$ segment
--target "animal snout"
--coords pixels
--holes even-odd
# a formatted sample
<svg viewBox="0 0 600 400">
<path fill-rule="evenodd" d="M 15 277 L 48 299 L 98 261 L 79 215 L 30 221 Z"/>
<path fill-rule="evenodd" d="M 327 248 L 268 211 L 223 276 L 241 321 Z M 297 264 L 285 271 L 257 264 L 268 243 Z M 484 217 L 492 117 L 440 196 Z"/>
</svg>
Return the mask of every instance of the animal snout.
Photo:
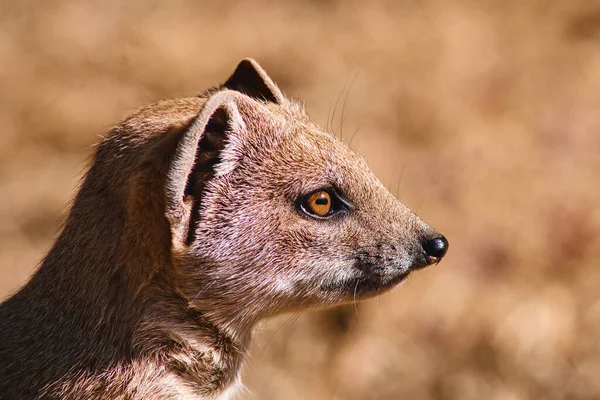
<svg viewBox="0 0 600 400">
<path fill-rule="evenodd" d="M 434 238 L 429 238 L 423 241 L 422 246 L 427 264 L 429 265 L 440 262 L 445 255 L 449 246 L 448 240 L 443 236 L 439 236 Z"/>
</svg>

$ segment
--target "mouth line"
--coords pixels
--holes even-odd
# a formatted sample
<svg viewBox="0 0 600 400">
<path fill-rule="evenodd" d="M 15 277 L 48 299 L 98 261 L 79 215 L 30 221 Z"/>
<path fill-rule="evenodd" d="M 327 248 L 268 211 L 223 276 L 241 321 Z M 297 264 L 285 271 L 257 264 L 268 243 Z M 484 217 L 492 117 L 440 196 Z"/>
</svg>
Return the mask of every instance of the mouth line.
<svg viewBox="0 0 600 400">
<path fill-rule="evenodd" d="M 352 295 L 366 295 L 371 294 L 375 295 L 381 293 L 390 289 L 397 285 L 409 276 L 410 270 L 399 274 L 390 279 L 379 278 L 362 276 L 362 277 L 349 278 L 331 282 L 321 285 L 321 290 L 328 292 L 340 292 Z"/>
</svg>

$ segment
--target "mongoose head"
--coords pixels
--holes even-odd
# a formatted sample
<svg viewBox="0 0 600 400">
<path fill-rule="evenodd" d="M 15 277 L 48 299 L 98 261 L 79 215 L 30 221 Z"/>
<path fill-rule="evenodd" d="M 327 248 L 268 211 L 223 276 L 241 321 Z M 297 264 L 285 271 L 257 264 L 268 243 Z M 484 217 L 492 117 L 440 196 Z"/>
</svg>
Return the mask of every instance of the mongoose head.
<svg viewBox="0 0 600 400">
<path fill-rule="evenodd" d="M 10 398 L 228 398 L 235 385 L 254 325 L 262 318 L 288 311 L 339 304 L 364 298 L 389 290 L 413 271 L 439 261 L 447 251 L 448 241 L 413 214 L 380 183 L 359 155 L 313 122 L 299 105 L 287 99 L 255 61 L 243 60 L 225 84 L 198 97 L 163 101 L 143 108 L 119 123 L 99 145 L 60 235 L 29 284 L 0 306 L 0 384 L 0 390 Z"/>
<path fill-rule="evenodd" d="M 287 99 L 255 61 L 244 60 L 221 89 L 209 92 L 206 103 L 193 121 L 184 127 L 169 169 L 166 186 L 167 212 L 172 234 L 172 256 L 178 275 L 178 286 L 191 305 L 225 324 L 251 324 L 264 317 L 286 311 L 339 304 L 376 295 L 393 287 L 415 270 L 440 261 L 448 247 L 447 239 L 426 224 L 390 193 L 369 169 L 364 159 L 343 142 L 311 121 L 301 106 Z"/>
</svg>

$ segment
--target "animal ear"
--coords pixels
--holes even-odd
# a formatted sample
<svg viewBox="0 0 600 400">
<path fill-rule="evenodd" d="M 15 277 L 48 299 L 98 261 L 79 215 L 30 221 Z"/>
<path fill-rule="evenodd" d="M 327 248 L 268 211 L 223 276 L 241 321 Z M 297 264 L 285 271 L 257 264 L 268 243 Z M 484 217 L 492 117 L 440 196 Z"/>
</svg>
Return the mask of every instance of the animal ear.
<svg viewBox="0 0 600 400">
<path fill-rule="evenodd" d="M 250 58 L 246 58 L 241 61 L 234 72 L 223 86 L 226 88 L 243 93 L 255 99 L 265 100 L 282 105 L 285 101 L 285 97 L 281 91 L 273 81 L 255 60 Z"/>
<path fill-rule="evenodd" d="M 180 130 L 177 134 L 179 138 L 167 172 L 165 189 L 166 205 L 166 215 L 171 227 L 173 244 L 184 244 L 188 239 L 188 229 L 192 221 L 193 209 L 200 195 L 203 184 L 215 173 L 216 166 L 228 163 L 221 154 L 226 142 L 230 141 L 233 131 L 237 134 L 246 132 L 246 126 L 238 108 L 241 103 L 245 103 L 242 95 L 234 91 L 226 90 L 217 93 L 209 98 L 197 116 L 188 127 Z"/>
</svg>

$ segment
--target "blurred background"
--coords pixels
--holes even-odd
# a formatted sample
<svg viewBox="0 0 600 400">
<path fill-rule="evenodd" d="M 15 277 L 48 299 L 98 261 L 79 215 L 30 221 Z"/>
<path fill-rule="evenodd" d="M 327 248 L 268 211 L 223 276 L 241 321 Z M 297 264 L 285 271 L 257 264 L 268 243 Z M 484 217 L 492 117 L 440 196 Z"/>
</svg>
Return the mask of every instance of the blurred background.
<svg viewBox="0 0 600 400">
<path fill-rule="evenodd" d="M 314 120 L 338 130 L 362 154 L 387 187 L 450 240 L 450 252 L 441 264 L 418 273 L 393 291 L 358 305 L 277 318 L 260 325 L 243 377 L 248 390 L 240 399 L 598 399 L 600 393 L 600 0 L 532 0 L 246 1 L 18 1 L 0 0 L 0 298 L 6 297 L 26 281 L 55 238 L 95 144 L 117 121 L 138 107 L 165 98 L 194 95 L 225 80 L 242 57 L 255 57 L 289 96 L 303 99 Z"/>
</svg>

